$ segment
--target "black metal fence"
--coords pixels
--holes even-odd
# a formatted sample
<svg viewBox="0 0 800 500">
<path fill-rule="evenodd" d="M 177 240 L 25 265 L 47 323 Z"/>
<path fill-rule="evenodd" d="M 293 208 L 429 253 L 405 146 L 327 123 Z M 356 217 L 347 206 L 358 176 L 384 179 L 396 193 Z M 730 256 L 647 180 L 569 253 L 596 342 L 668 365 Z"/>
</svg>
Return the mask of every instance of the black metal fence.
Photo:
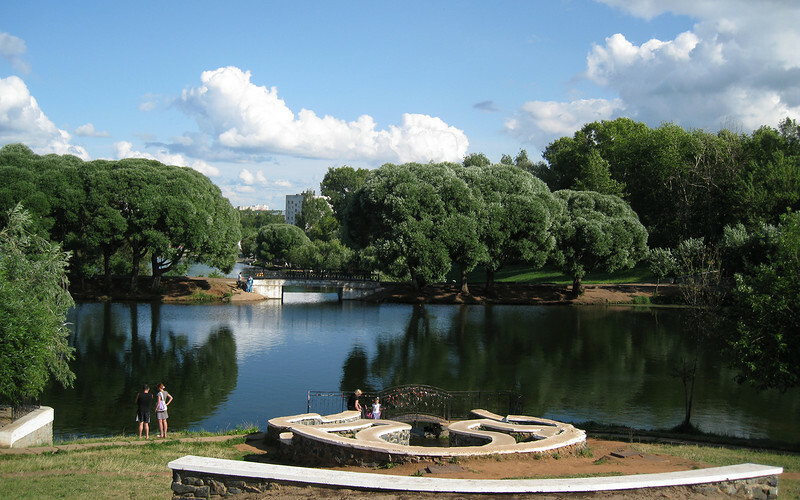
<svg viewBox="0 0 800 500">
<path fill-rule="evenodd" d="M 501 415 L 520 414 L 523 410 L 523 399 L 521 394 L 511 391 L 449 391 L 426 385 L 405 385 L 388 388 L 377 392 L 366 392 L 359 397 L 363 407 L 368 410 L 376 397 L 380 398 L 382 418 L 396 418 L 409 415 L 429 416 L 448 421 L 467 419 L 471 410 L 481 408 Z M 324 415 L 344 411 L 350 393 L 325 391 L 309 391 L 307 411 Z"/>
<path fill-rule="evenodd" d="M 18 404 L 9 404 L 0 402 L 0 427 L 7 425 L 21 418 L 31 412 L 41 407 L 37 401 L 26 401 Z"/>
<path fill-rule="evenodd" d="M 320 270 L 290 269 L 275 269 L 266 268 L 255 270 L 251 273 L 254 279 L 294 279 L 317 280 L 364 281 L 380 281 L 380 273 L 371 271 Z"/>
</svg>

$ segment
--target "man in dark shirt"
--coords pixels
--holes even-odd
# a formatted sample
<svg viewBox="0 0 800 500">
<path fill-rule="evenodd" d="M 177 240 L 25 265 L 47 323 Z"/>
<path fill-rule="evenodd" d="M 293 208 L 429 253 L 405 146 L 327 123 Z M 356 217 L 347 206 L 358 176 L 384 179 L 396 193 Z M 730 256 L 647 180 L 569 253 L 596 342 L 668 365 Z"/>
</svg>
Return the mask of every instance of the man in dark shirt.
<svg viewBox="0 0 800 500">
<path fill-rule="evenodd" d="M 356 389 L 353 394 L 351 394 L 348 400 L 347 405 L 347 410 L 353 410 L 362 411 L 362 408 L 359 399 L 362 393 L 361 389 Z"/>
<path fill-rule="evenodd" d="M 146 439 L 149 439 L 150 407 L 153 399 L 153 395 L 149 393 L 150 389 L 148 385 L 144 383 L 143 392 L 137 394 L 136 403 L 138 406 L 136 420 L 139 422 L 138 433 L 140 439 L 144 428 Z"/>
</svg>

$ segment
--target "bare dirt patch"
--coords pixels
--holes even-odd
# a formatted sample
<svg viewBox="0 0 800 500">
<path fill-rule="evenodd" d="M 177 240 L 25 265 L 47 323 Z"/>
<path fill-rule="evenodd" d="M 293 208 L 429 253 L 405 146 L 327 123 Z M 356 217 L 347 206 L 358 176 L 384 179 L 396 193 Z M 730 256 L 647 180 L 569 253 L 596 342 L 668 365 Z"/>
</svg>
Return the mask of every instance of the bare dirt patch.
<svg viewBox="0 0 800 500">
<path fill-rule="evenodd" d="M 529 455 L 506 456 L 497 458 L 487 457 L 468 459 L 442 463 L 424 462 L 372 468 L 353 466 L 328 468 L 335 470 L 402 476 L 420 475 L 426 477 L 468 479 L 540 479 L 579 476 L 611 476 L 669 472 L 710 467 L 706 464 L 665 454 L 642 454 L 626 443 L 589 438 L 587 442 L 589 452 L 585 454 L 565 456 L 557 458 L 550 456 L 535 458 Z M 628 492 L 601 492 L 585 494 L 502 495 L 507 499 L 526 498 L 665 498 L 680 499 L 697 498 L 697 494 L 685 487 L 647 491 L 639 490 Z M 337 498 L 346 499 L 364 496 L 364 492 L 342 489 L 329 489 L 307 486 L 284 486 L 268 493 L 250 496 L 246 498 Z M 489 498 L 485 495 L 465 495 L 400 492 L 396 493 L 370 492 L 370 498 L 386 499 L 471 498 Z M 273 462 L 274 449 L 262 447 L 252 443 L 236 446 L 243 451 L 252 451 L 251 460 L 266 462 Z"/>
<path fill-rule="evenodd" d="M 576 297 L 572 295 L 570 286 L 555 284 L 514 284 L 496 283 L 492 291 L 487 291 L 482 283 L 470 285 L 470 294 L 463 294 L 458 286 L 450 284 L 433 284 L 418 290 L 406 283 L 383 283 L 382 289 L 368 297 L 364 301 L 376 302 L 459 304 L 580 305 L 633 303 L 637 297 L 651 297 L 656 291 L 656 284 L 609 284 L 585 285 L 583 293 Z M 256 293 L 247 293 L 236 286 L 236 280 L 231 278 L 177 277 L 168 276 L 162 278 L 161 285 L 157 291 L 150 290 L 150 278 L 140 277 L 138 290 L 134 292 L 127 291 L 130 285 L 128 279 L 118 278 L 114 280 L 111 292 L 104 292 L 102 280 L 87 280 L 83 283 L 72 283 L 70 290 L 74 298 L 86 300 L 127 300 L 177 302 L 243 302 L 265 300 L 263 296 Z M 677 285 L 659 285 L 658 294 L 663 297 L 678 295 Z"/>
</svg>

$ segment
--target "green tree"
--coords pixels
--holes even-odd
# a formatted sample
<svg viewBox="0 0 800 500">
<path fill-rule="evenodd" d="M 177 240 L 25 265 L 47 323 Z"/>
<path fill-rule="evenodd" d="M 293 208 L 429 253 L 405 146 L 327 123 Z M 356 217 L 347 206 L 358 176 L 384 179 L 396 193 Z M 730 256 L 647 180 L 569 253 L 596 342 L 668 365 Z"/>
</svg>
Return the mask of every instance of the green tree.
<svg viewBox="0 0 800 500">
<path fill-rule="evenodd" d="M 542 156 L 549 162 L 549 169 L 543 173 L 545 180 L 552 189 L 592 190 L 606 194 L 621 195 L 626 186 L 612 177 L 610 162 L 604 158 L 598 130 L 607 127 L 606 122 L 588 124 L 574 134 L 573 138 L 561 138 L 548 145 Z"/>
<path fill-rule="evenodd" d="M 774 388 L 784 391 L 790 388 L 800 386 L 800 298 L 800 214 L 793 212 L 783 216 L 780 225 L 776 251 L 765 262 L 744 273 L 736 275 L 736 285 L 733 293 L 736 324 L 735 333 L 726 338 L 731 354 L 732 365 L 739 371 L 738 381 L 749 383 L 761 389 Z"/>
<path fill-rule="evenodd" d="M 340 225 L 334 216 L 331 208 L 325 198 L 319 197 L 315 197 L 312 192 L 305 192 L 301 209 L 301 213 L 297 216 L 296 225 L 301 228 L 312 241 L 319 240 L 327 241 L 336 237 Z"/>
<path fill-rule="evenodd" d="M 700 357 L 700 346 L 705 343 L 717 341 L 717 332 L 724 330 L 722 326 L 723 319 L 722 308 L 725 298 L 720 261 L 717 248 L 711 245 L 706 244 L 703 238 L 691 238 L 681 242 L 676 250 L 677 266 L 682 274 L 679 288 L 684 302 L 688 307 L 683 322 L 683 330 L 687 341 L 694 345 L 694 351 L 680 357 L 680 364 L 675 366 L 673 373 L 681 380 L 684 391 L 684 418 L 678 428 L 684 431 L 692 431 L 691 419 L 694 391 Z"/>
<path fill-rule="evenodd" d="M 495 272 L 512 263 L 528 263 L 537 269 L 545 263 L 556 242 L 550 229 L 561 207 L 543 182 L 526 171 L 511 165 L 499 164 L 484 168 L 465 168 L 460 173 L 480 201 L 479 240 L 485 248 L 482 263 L 486 271 L 487 290 L 493 290 Z"/>
<path fill-rule="evenodd" d="M 656 291 L 661 281 L 670 278 L 676 277 L 678 268 L 678 263 L 670 248 L 654 248 L 650 250 L 647 258 L 650 272 L 657 278 Z"/>
<path fill-rule="evenodd" d="M 68 365 L 73 356 L 73 350 L 67 343 L 69 332 L 65 324 L 66 312 L 74 304 L 67 290 L 66 269 L 69 257 L 59 246 L 28 231 L 32 225 L 30 214 L 19 205 L 8 213 L 9 224 L 0 233 L 0 398 L 15 403 L 38 397 L 51 376 L 66 387 L 71 386 L 75 378 Z"/>
<path fill-rule="evenodd" d="M 465 167 L 488 167 L 492 163 L 484 153 L 470 153 L 464 157 L 462 164 Z"/>
<path fill-rule="evenodd" d="M 629 205 L 619 197 L 586 191 L 561 190 L 554 193 L 555 197 L 563 203 L 563 210 L 554 225 L 556 247 L 552 258 L 562 271 L 573 278 L 572 292 L 577 295 L 581 293 L 581 281 L 587 272 L 602 270 L 609 272 L 632 267 L 647 255 L 647 232 Z"/>
<path fill-rule="evenodd" d="M 474 213 L 474 199 L 466 183 L 454 173 L 458 165 L 444 163 L 438 164 L 420 164 L 410 163 L 401 165 L 386 164 L 371 174 L 362 188 L 356 193 L 345 214 L 345 235 L 350 243 L 361 249 L 373 247 L 380 268 L 391 275 L 400 277 L 407 276 L 416 287 L 421 287 L 429 283 L 443 280 L 451 265 L 450 245 L 455 243 L 443 228 L 453 229 L 453 224 L 448 220 L 460 214 Z"/>
<path fill-rule="evenodd" d="M 256 239 L 256 258 L 266 263 L 278 260 L 291 261 L 290 254 L 292 250 L 303 246 L 310 245 L 311 242 L 304 232 L 298 226 L 287 224 L 270 224 L 261 228 Z"/>
<path fill-rule="evenodd" d="M 355 169 L 349 166 L 336 167 L 329 168 L 320 185 L 320 191 L 322 196 L 327 197 L 333 212 L 334 216 L 341 225 L 345 211 L 348 203 L 353 194 L 364 185 L 364 183 L 370 172 L 368 169 Z"/>
</svg>

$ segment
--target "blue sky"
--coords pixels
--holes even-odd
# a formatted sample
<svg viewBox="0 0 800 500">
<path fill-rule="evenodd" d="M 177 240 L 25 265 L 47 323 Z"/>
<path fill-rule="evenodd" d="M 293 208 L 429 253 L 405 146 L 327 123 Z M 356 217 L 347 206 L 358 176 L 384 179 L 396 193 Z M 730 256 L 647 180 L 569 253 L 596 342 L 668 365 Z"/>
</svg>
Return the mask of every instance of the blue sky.
<svg viewBox="0 0 800 500">
<path fill-rule="evenodd" d="M 208 175 L 235 205 L 263 204 L 282 210 L 285 195 L 316 188 L 329 167 L 348 165 L 373 169 L 387 162 L 459 161 L 465 154 L 482 152 L 494 161 L 525 148 L 533 159 L 554 139 L 571 134 L 587 122 L 626 116 L 655 127 L 664 122 L 715 131 L 723 125 L 746 133 L 762 125 L 776 126 L 784 116 L 800 119 L 800 3 L 795 0 L 620 0 L 502 1 L 494 2 L 445 1 L 405 2 L 78 2 L 44 1 L 8 2 L 0 17 L 0 144 L 23 142 L 39 153 L 70 153 L 88 159 L 140 156 L 194 168 Z"/>
</svg>

